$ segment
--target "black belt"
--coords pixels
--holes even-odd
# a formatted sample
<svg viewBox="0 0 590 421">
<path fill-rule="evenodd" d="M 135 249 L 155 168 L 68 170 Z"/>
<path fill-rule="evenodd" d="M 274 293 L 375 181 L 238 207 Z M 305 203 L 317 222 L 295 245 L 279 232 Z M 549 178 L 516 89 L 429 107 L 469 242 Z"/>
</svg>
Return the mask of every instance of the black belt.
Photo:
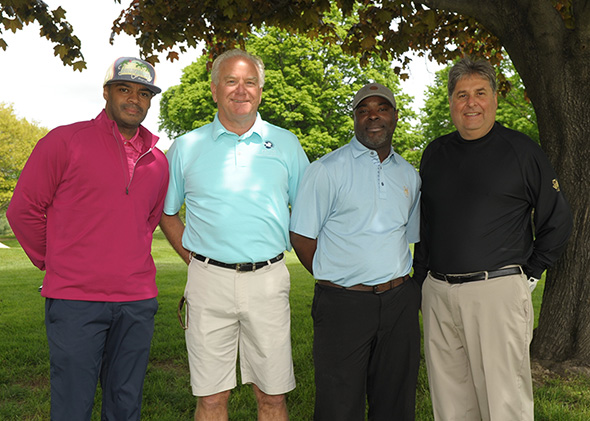
<svg viewBox="0 0 590 421">
<path fill-rule="evenodd" d="M 380 294 L 403 284 L 406 280 L 410 279 L 410 275 L 405 275 L 405 276 L 393 279 L 384 283 L 372 286 L 365 285 L 361 284 L 348 287 L 344 287 L 336 284 L 329 281 L 321 280 L 317 280 L 318 284 L 342 289 L 354 291 L 372 292 L 375 294 Z"/>
<path fill-rule="evenodd" d="M 439 272 L 430 271 L 431 276 L 439 280 L 445 281 L 452 284 L 458 284 L 468 282 L 477 281 L 511 275 L 523 273 L 521 267 L 511 267 L 507 268 L 484 272 L 480 272 L 472 274 L 466 275 L 449 275 L 438 273 Z"/>
<path fill-rule="evenodd" d="M 273 263 L 275 263 L 283 259 L 284 255 L 283 252 L 277 256 L 271 259 L 264 261 L 258 262 L 238 263 L 230 264 L 214 260 L 209 258 L 207 263 L 224 268 L 229 269 L 235 270 L 239 272 L 244 272 L 255 271 L 255 270 Z M 206 257 L 201 255 L 194 252 L 191 252 L 192 257 L 204 263 L 207 259 Z"/>
</svg>

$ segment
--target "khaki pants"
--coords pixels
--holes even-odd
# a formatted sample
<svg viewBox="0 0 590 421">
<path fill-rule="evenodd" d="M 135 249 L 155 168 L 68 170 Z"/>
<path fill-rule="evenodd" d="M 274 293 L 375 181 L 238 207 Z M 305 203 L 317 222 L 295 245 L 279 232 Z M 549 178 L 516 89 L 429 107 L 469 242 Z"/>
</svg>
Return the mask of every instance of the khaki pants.
<svg viewBox="0 0 590 421">
<path fill-rule="evenodd" d="M 514 275 L 460 284 L 451 284 L 436 279 L 429 275 L 424 282 L 422 305 L 426 362 L 435 419 L 444 421 L 465 420 L 513 421 L 534 419 L 533 400 L 529 347 L 532 336 L 534 317 L 530 292 L 525 275 Z"/>
</svg>

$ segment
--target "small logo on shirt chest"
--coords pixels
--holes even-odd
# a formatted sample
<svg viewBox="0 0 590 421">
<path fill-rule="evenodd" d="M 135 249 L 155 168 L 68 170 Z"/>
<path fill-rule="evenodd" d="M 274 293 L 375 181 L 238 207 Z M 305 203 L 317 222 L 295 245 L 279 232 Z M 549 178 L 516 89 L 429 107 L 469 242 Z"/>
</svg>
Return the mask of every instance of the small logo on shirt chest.
<svg viewBox="0 0 590 421">
<path fill-rule="evenodd" d="M 265 141 L 263 144 L 266 149 L 270 149 L 274 146 L 272 142 L 268 141 Z"/>
</svg>

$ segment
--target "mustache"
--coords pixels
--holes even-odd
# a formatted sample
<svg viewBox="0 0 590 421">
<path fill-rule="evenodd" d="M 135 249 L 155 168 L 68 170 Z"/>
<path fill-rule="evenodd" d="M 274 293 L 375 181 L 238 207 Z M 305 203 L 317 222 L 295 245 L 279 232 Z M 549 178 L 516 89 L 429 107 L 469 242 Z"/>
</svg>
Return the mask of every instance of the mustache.
<svg viewBox="0 0 590 421">
<path fill-rule="evenodd" d="M 144 111 L 145 110 L 141 107 L 137 105 L 129 104 L 125 104 L 121 106 L 123 110 L 132 109 L 139 112 L 143 113 Z"/>
</svg>

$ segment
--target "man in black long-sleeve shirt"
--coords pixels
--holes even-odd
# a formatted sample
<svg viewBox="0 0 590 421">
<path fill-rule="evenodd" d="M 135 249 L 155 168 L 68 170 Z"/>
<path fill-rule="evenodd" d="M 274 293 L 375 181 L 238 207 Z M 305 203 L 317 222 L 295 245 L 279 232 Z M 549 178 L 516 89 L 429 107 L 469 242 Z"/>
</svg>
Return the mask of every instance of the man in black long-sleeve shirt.
<svg viewBox="0 0 590 421">
<path fill-rule="evenodd" d="M 558 259 L 571 233 L 572 219 L 569 207 L 560 190 L 556 175 L 543 151 L 526 135 L 506 128 L 495 122 L 497 103 L 495 73 L 489 62 L 463 59 L 450 70 L 448 87 L 451 116 L 457 131 L 434 140 L 424 151 L 420 169 L 422 180 L 422 216 L 421 241 L 416 247 L 414 279 L 424 281 L 422 309 L 424 322 L 425 350 L 435 420 L 534 420 L 529 351 L 534 319 L 530 293 L 544 271 Z"/>
</svg>

